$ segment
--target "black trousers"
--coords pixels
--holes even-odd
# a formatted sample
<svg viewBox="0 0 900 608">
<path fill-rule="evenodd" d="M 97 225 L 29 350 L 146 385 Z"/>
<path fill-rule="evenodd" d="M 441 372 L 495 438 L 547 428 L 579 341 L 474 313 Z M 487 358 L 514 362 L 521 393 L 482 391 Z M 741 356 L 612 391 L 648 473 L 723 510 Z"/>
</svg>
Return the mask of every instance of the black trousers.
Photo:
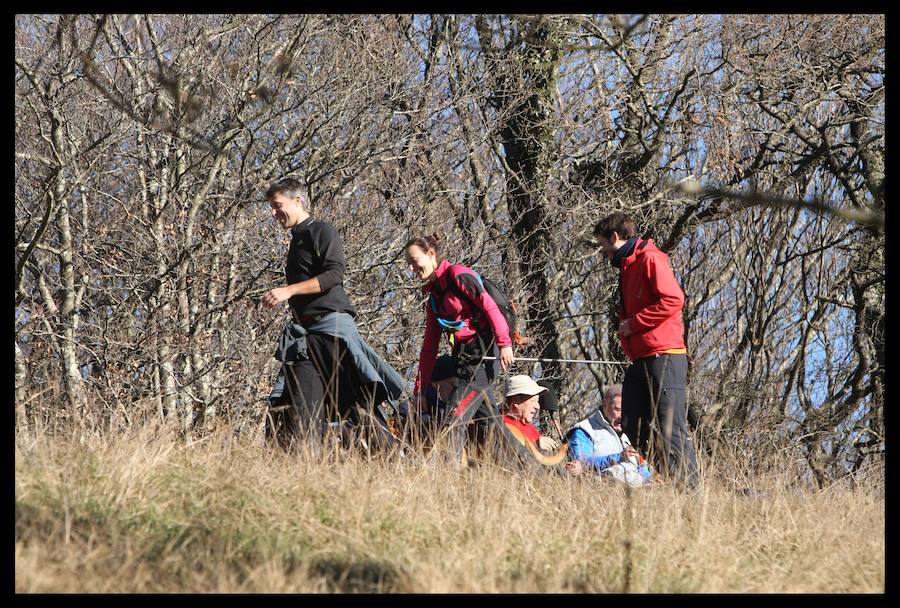
<svg viewBox="0 0 900 608">
<path fill-rule="evenodd" d="M 355 427 L 366 427 L 369 431 L 368 442 L 374 446 L 384 447 L 396 442 L 387 427 L 384 415 L 378 405 L 387 398 L 385 388 L 379 383 L 359 383 L 351 356 L 344 342 L 335 336 L 310 332 L 306 335 L 308 359 L 295 362 L 291 365 L 284 365 L 286 404 L 276 412 L 272 412 L 267 430 L 267 436 L 277 436 L 281 444 L 288 443 L 298 436 L 321 439 L 326 422 L 345 422 Z"/>
<path fill-rule="evenodd" d="M 695 450 L 688 433 L 686 408 L 687 354 L 662 354 L 637 360 L 626 370 L 622 392 L 622 429 L 632 441 L 637 450 L 648 458 L 658 470 L 666 472 L 693 487 L 700 481 Z"/>
</svg>

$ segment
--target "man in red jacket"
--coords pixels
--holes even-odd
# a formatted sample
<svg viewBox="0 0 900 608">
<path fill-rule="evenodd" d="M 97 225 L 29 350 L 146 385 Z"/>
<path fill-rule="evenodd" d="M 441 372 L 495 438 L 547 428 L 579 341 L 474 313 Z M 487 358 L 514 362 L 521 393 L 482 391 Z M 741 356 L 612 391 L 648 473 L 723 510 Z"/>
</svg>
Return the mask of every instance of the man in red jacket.
<svg viewBox="0 0 900 608">
<path fill-rule="evenodd" d="M 654 457 L 657 470 L 664 470 L 693 487 L 699 482 L 695 450 L 688 434 L 686 412 L 687 354 L 681 317 L 684 295 L 676 280 L 666 255 L 656 247 L 651 239 L 644 240 L 637 236 L 633 220 L 626 213 L 616 212 L 596 223 L 594 234 L 600 245 L 600 250 L 619 271 L 619 334 L 624 352 L 632 363 L 626 371 L 622 394 L 622 425 L 625 433 L 634 440 L 638 451 Z M 651 450 L 651 437 L 656 448 Z"/>
</svg>

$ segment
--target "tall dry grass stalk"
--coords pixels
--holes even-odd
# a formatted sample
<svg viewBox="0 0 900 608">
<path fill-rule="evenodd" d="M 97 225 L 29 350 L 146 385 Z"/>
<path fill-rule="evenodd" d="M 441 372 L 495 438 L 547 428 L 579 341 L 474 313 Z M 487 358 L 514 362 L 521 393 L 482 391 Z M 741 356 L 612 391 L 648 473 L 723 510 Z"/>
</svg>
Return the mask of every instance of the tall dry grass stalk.
<svg viewBox="0 0 900 608">
<path fill-rule="evenodd" d="M 189 446 L 164 427 L 144 428 L 111 436 L 83 435 L 74 439 L 22 432 L 16 437 L 16 592 L 623 592 L 883 592 L 885 587 L 883 471 L 869 469 L 852 485 L 844 483 L 819 490 L 798 487 L 790 469 L 749 479 L 736 464 L 720 454 L 714 467 L 706 466 L 702 489 L 688 493 L 666 485 L 630 492 L 592 477 L 527 476 L 484 465 L 459 471 L 439 462 L 426 465 L 420 457 L 367 459 L 342 451 L 319 459 L 269 448 L 256 439 L 223 430 Z M 735 490 L 749 484 L 757 491 L 749 497 Z"/>
</svg>

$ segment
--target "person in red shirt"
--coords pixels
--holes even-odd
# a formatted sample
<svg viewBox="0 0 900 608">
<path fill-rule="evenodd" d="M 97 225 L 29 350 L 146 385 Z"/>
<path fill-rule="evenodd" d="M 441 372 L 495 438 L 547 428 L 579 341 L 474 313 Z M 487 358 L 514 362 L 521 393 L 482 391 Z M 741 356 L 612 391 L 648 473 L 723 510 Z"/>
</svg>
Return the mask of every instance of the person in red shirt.
<svg viewBox="0 0 900 608">
<path fill-rule="evenodd" d="M 421 290 L 427 296 L 425 330 L 415 385 L 412 411 L 417 413 L 424 407 L 424 395 L 438 355 L 442 334 L 446 334 L 452 346 L 454 388 L 446 399 L 446 423 L 451 451 L 462 463 L 468 424 L 474 421 L 482 430 L 490 423 L 496 424 L 499 419 L 497 407 L 492 398 L 490 388 L 498 374 L 498 360 L 484 360 L 486 356 L 499 357 L 499 367 L 504 371 L 515 361 L 508 325 L 496 303 L 484 287 L 477 273 L 464 265 L 451 263 L 442 257 L 439 237 L 435 235 L 413 238 L 403 247 L 409 270 L 425 283 Z"/>
<path fill-rule="evenodd" d="M 614 212 L 596 224 L 593 231 L 602 252 L 619 271 L 619 335 L 624 352 L 632 363 L 626 371 L 622 394 L 622 425 L 625 433 L 634 440 L 638 451 L 652 456 L 657 470 L 664 470 L 693 487 L 699 482 L 696 454 L 688 432 L 686 414 L 687 353 L 681 316 L 684 295 L 673 273 L 667 256 L 654 245 L 652 239 L 641 239 L 637 234 L 633 220 L 624 212 Z"/>
<path fill-rule="evenodd" d="M 503 414 L 503 422 L 507 425 L 515 428 L 528 440 L 532 442 L 541 450 L 548 451 L 557 449 L 560 443 L 550 437 L 542 436 L 532 422 L 540 406 L 540 395 L 548 391 L 547 387 L 541 386 L 530 377 L 526 375 L 516 375 L 509 378 L 505 394 L 506 400 Z"/>
</svg>

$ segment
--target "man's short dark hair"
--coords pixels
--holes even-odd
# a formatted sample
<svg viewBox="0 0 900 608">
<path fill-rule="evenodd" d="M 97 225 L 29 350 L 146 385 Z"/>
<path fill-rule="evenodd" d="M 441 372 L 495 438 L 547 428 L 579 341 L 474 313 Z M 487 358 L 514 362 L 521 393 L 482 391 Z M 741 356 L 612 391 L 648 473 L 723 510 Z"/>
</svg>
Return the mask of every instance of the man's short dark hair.
<svg viewBox="0 0 900 608">
<path fill-rule="evenodd" d="M 613 232 L 617 232 L 621 239 L 626 239 L 637 235 L 634 221 L 628 215 L 623 212 L 617 211 L 604 218 L 597 223 L 592 231 L 595 237 L 602 237 L 609 240 L 612 236 Z"/>
<path fill-rule="evenodd" d="M 283 194 L 290 198 L 300 196 L 304 206 L 308 206 L 308 195 L 306 185 L 301 181 L 292 177 L 287 177 L 271 184 L 267 190 L 265 195 L 267 200 L 271 199 L 278 194 Z"/>
</svg>

